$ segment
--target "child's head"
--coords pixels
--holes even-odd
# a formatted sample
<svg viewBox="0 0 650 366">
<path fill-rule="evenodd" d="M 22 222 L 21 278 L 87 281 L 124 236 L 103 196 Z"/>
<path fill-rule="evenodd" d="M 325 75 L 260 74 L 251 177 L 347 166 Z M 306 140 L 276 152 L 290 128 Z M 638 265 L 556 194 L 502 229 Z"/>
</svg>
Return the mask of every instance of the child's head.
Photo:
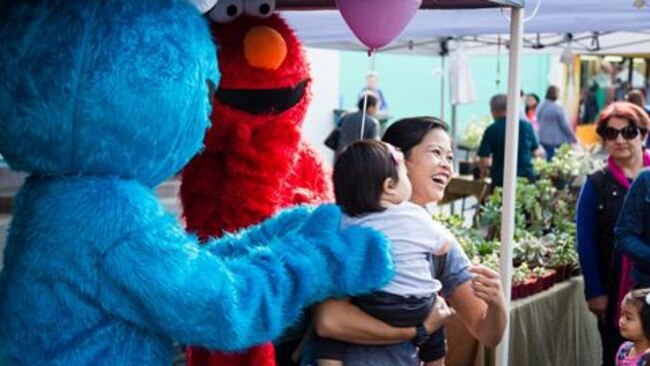
<svg viewBox="0 0 650 366">
<path fill-rule="evenodd" d="M 632 341 L 643 340 L 650 340 L 650 289 L 639 289 L 630 291 L 623 300 L 621 306 L 621 313 L 619 321 L 620 332 L 623 337 Z"/>
<path fill-rule="evenodd" d="M 338 157 L 335 164 L 333 177 L 336 200 L 346 214 L 350 216 L 358 216 L 366 213 L 383 211 L 389 204 L 398 204 L 409 199 L 411 194 L 411 185 L 406 172 L 403 154 L 387 143 L 374 140 L 363 140 L 352 143 L 345 148 Z"/>
</svg>

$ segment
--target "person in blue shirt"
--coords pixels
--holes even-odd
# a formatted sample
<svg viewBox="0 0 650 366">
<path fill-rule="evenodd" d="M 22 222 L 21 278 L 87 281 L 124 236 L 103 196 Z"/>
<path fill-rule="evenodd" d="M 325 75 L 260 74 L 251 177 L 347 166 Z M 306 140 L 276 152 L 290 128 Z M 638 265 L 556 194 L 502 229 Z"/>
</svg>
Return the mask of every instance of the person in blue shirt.
<svg viewBox="0 0 650 366">
<path fill-rule="evenodd" d="M 501 187 L 503 184 L 503 177 L 505 150 L 507 99 L 506 94 L 497 94 L 490 99 L 490 108 L 494 121 L 485 131 L 481 141 L 477 155 L 480 157 L 481 176 L 484 177 L 488 176 L 488 171 L 493 186 Z M 519 124 L 519 137 L 517 167 L 517 175 L 521 177 L 525 177 L 534 182 L 535 178 L 532 162 L 533 155 L 541 156 L 543 153 L 539 146 L 536 136 L 531 124 L 520 119 Z"/>
<path fill-rule="evenodd" d="M 603 365 L 613 365 L 617 349 L 623 341 L 618 328 L 618 313 L 622 298 L 632 287 L 631 268 L 631 260 L 614 251 L 614 227 L 631 181 L 645 165 L 650 164 L 650 154 L 643 149 L 650 121 L 638 107 L 626 102 L 617 102 L 611 104 L 599 114 L 596 131 L 603 139 L 604 148 L 608 155 L 606 166 L 590 174 L 582 188 L 577 205 L 577 248 L 581 267 L 585 283 L 585 296 L 589 309 L 597 316 L 603 351 Z M 630 214 L 637 215 L 637 211 L 626 211 Z"/>
<path fill-rule="evenodd" d="M 545 95 L 545 99 L 537 108 L 537 119 L 539 126 L 539 139 L 546 153 L 546 157 L 549 162 L 552 159 L 557 148 L 564 144 L 572 144 L 578 142 L 575 134 L 568 120 L 565 112 L 561 105 L 556 102 L 559 97 L 559 88 L 555 86 L 549 86 Z"/>
</svg>

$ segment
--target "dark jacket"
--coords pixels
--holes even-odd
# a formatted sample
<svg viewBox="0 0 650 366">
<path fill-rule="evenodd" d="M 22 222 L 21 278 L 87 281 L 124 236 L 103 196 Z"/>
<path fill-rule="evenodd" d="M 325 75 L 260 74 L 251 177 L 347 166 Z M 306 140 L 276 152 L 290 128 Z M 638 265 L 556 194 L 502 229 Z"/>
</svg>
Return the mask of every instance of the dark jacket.
<svg viewBox="0 0 650 366">
<path fill-rule="evenodd" d="M 634 276 L 635 287 L 646 287 L 650 286 L 650 170 L 644 168 L 633 182 L 621 211 L 615 228 L 616 244 L 616 249 L 630 258 L 634 264 L 633 276 Z"/>
<path fill-rule="evenodd" d="M 625 196 L 627 192 L 627 188 L 623 186 L 614 179 L 606 167 L 588 176 L 589 183 L 594 187 L 597 193 L 596 204 L 596 229 L 599 234 L 594 237 L 599 259 L 598 266 L 598 270 L 599 276 L 603 283 L 605 292 L 611 304 L 616 304 L 619 290 L 621 274 L 621 255 L 614 250 L 615 242 L 614 231 L 616 222 L 624 202 Z M 608 306 L 607 321 L 611 322 L 615 319 L 617 306 Z"/>
</svg>

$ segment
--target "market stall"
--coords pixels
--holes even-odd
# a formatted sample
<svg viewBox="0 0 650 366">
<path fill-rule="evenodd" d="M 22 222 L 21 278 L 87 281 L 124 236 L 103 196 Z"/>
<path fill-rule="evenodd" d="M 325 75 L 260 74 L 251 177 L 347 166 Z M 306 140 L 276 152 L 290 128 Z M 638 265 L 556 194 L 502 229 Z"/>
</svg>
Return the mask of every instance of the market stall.
<svg viewBox="0 0 650 366">
<path fill-rule="evenodd" d="M 441 39 L 462 37 L 463 41 L 474 39 L 486 34 L 505 34 L 509 30 L 508 44 L 510 54 L 509 71 L 508 126 L 506 143 L 505 182 L 503 191 L 499 195 L 499 206 L 492 211 L 498 222 L 500 247 L 492 250 L 501 252 L 498 260 L 493 257 L 494 265 L 500 268 L 507 297 L 511 296 L 512 260 L 512 249 L 522 241 L 512 240 L 516 233 L 520 202 L 515 202 L 515 173 L 517 142 L 512 136 L 518 136 L 517 123 L 511 123 L 517 119 L 518 101 L 514 94 L 520 90 L 518 81 L 519 65 L 519 56 L 523 42 L 523 11 L 517 9 L 512 12 L 495 9 L 420 11 L 393 44 L 387 48 L 394 50 L 401 48 L 403 52 L 416 52 L 421 49 L 428 54 L 437 54 L 431 50 L 439 45 Z M 538 33 L 563 33 L 628 31 L 637 32 L 650 29 L 650 8 L 641 3 L 625 3 L 593 0 L 569 2 L 559 0 L 527 1 L 526 10 L 530 15 L 526 23 L 526 30 L 529 34 L 526 44 L 532 48 L 541 49 L 546 47 Z M 359 44 L 336 11 L 315 11 L 311 12 L 287 12 L 285 16 L 307 46 L 341 49 L 360 49 Z M 509 338 L 504 340 L 497 359 L 497 365 L 507 365 Z M 518 280 L 531 282 L 528 275 L 520 276 L 526 268 L 518 265 Z M 564 239 L 573 233 L 558 230 Z M 565 43 L 554 44 L 559 48 L 561 53 Z M 568 223 L 571 216 L 565 215 L 561 218 Z M 538 275 L 544 276 L 543 269 L 537 269 Z M 562 247 L 569 248 L 568 238 Z M 515 296 L 520 296 L 519 287 Z M 534 266 L 529 266 L 529 270 L 533 271 Z M 532 291 L 526 291 L 529 296 Z"/>
</svg>

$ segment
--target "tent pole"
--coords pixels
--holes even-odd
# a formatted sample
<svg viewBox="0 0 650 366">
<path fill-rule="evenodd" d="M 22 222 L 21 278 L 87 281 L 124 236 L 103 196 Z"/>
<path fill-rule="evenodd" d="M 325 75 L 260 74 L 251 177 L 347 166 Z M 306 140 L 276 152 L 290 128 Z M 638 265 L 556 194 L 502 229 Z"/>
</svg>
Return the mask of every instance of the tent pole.
<svg viewBox="0 0 650 366">
<path fill-rule="evenodd" d="M 524 10 L 520 8 L 512 8 L 510 30 L 510 49 L 509 58 L 506 135 L 503 202 L 501 233 L 500 268 L 502 284 L 505 295 L 506 309 L 509 319 L 510 306 L 512 266 L 512 249 L 514 229 L 516 177 L 519 123 L 519 111 L 520 71 L 523 25 L 523 16 Z M 496 366 L 507 366 L 509 357 L 510 325 L 508 320 L 503 339 L 497 349 Z"/>
<path fill-rule="evenodd" d="M 457 148 L 458 144 L 457 121 L 457 104 L 452 102 L 451 109 L 451 127 L 452 145 L 452 149 L 454 156 L 458 157 L 458 153 Z M 450 214 L 453 215 L 456 213 L 455 207 L 456 203 L 452 200 L 450 208 Z M 454 172 L 458 172 L 459 170 L 458 166 L 460 161 L 456 158 L 454 161 Z M 461 217 L 464 217 L 464 211 L 463 213 L 464 203 L 464 198 L 463 203 L 460 214 Z"/>
<path fill-rule="evenodd" d="M 441 84 L 440 89 L 441 107 L 440 114 L 440 118 L 445 121 L 445 94 L 444 89 L 445 91 L 446 73 L 446 54 L 441 54 L 441 58 L 440 62 L 441 66 L 441 73 L 440 82 Z"/>
</svg>

